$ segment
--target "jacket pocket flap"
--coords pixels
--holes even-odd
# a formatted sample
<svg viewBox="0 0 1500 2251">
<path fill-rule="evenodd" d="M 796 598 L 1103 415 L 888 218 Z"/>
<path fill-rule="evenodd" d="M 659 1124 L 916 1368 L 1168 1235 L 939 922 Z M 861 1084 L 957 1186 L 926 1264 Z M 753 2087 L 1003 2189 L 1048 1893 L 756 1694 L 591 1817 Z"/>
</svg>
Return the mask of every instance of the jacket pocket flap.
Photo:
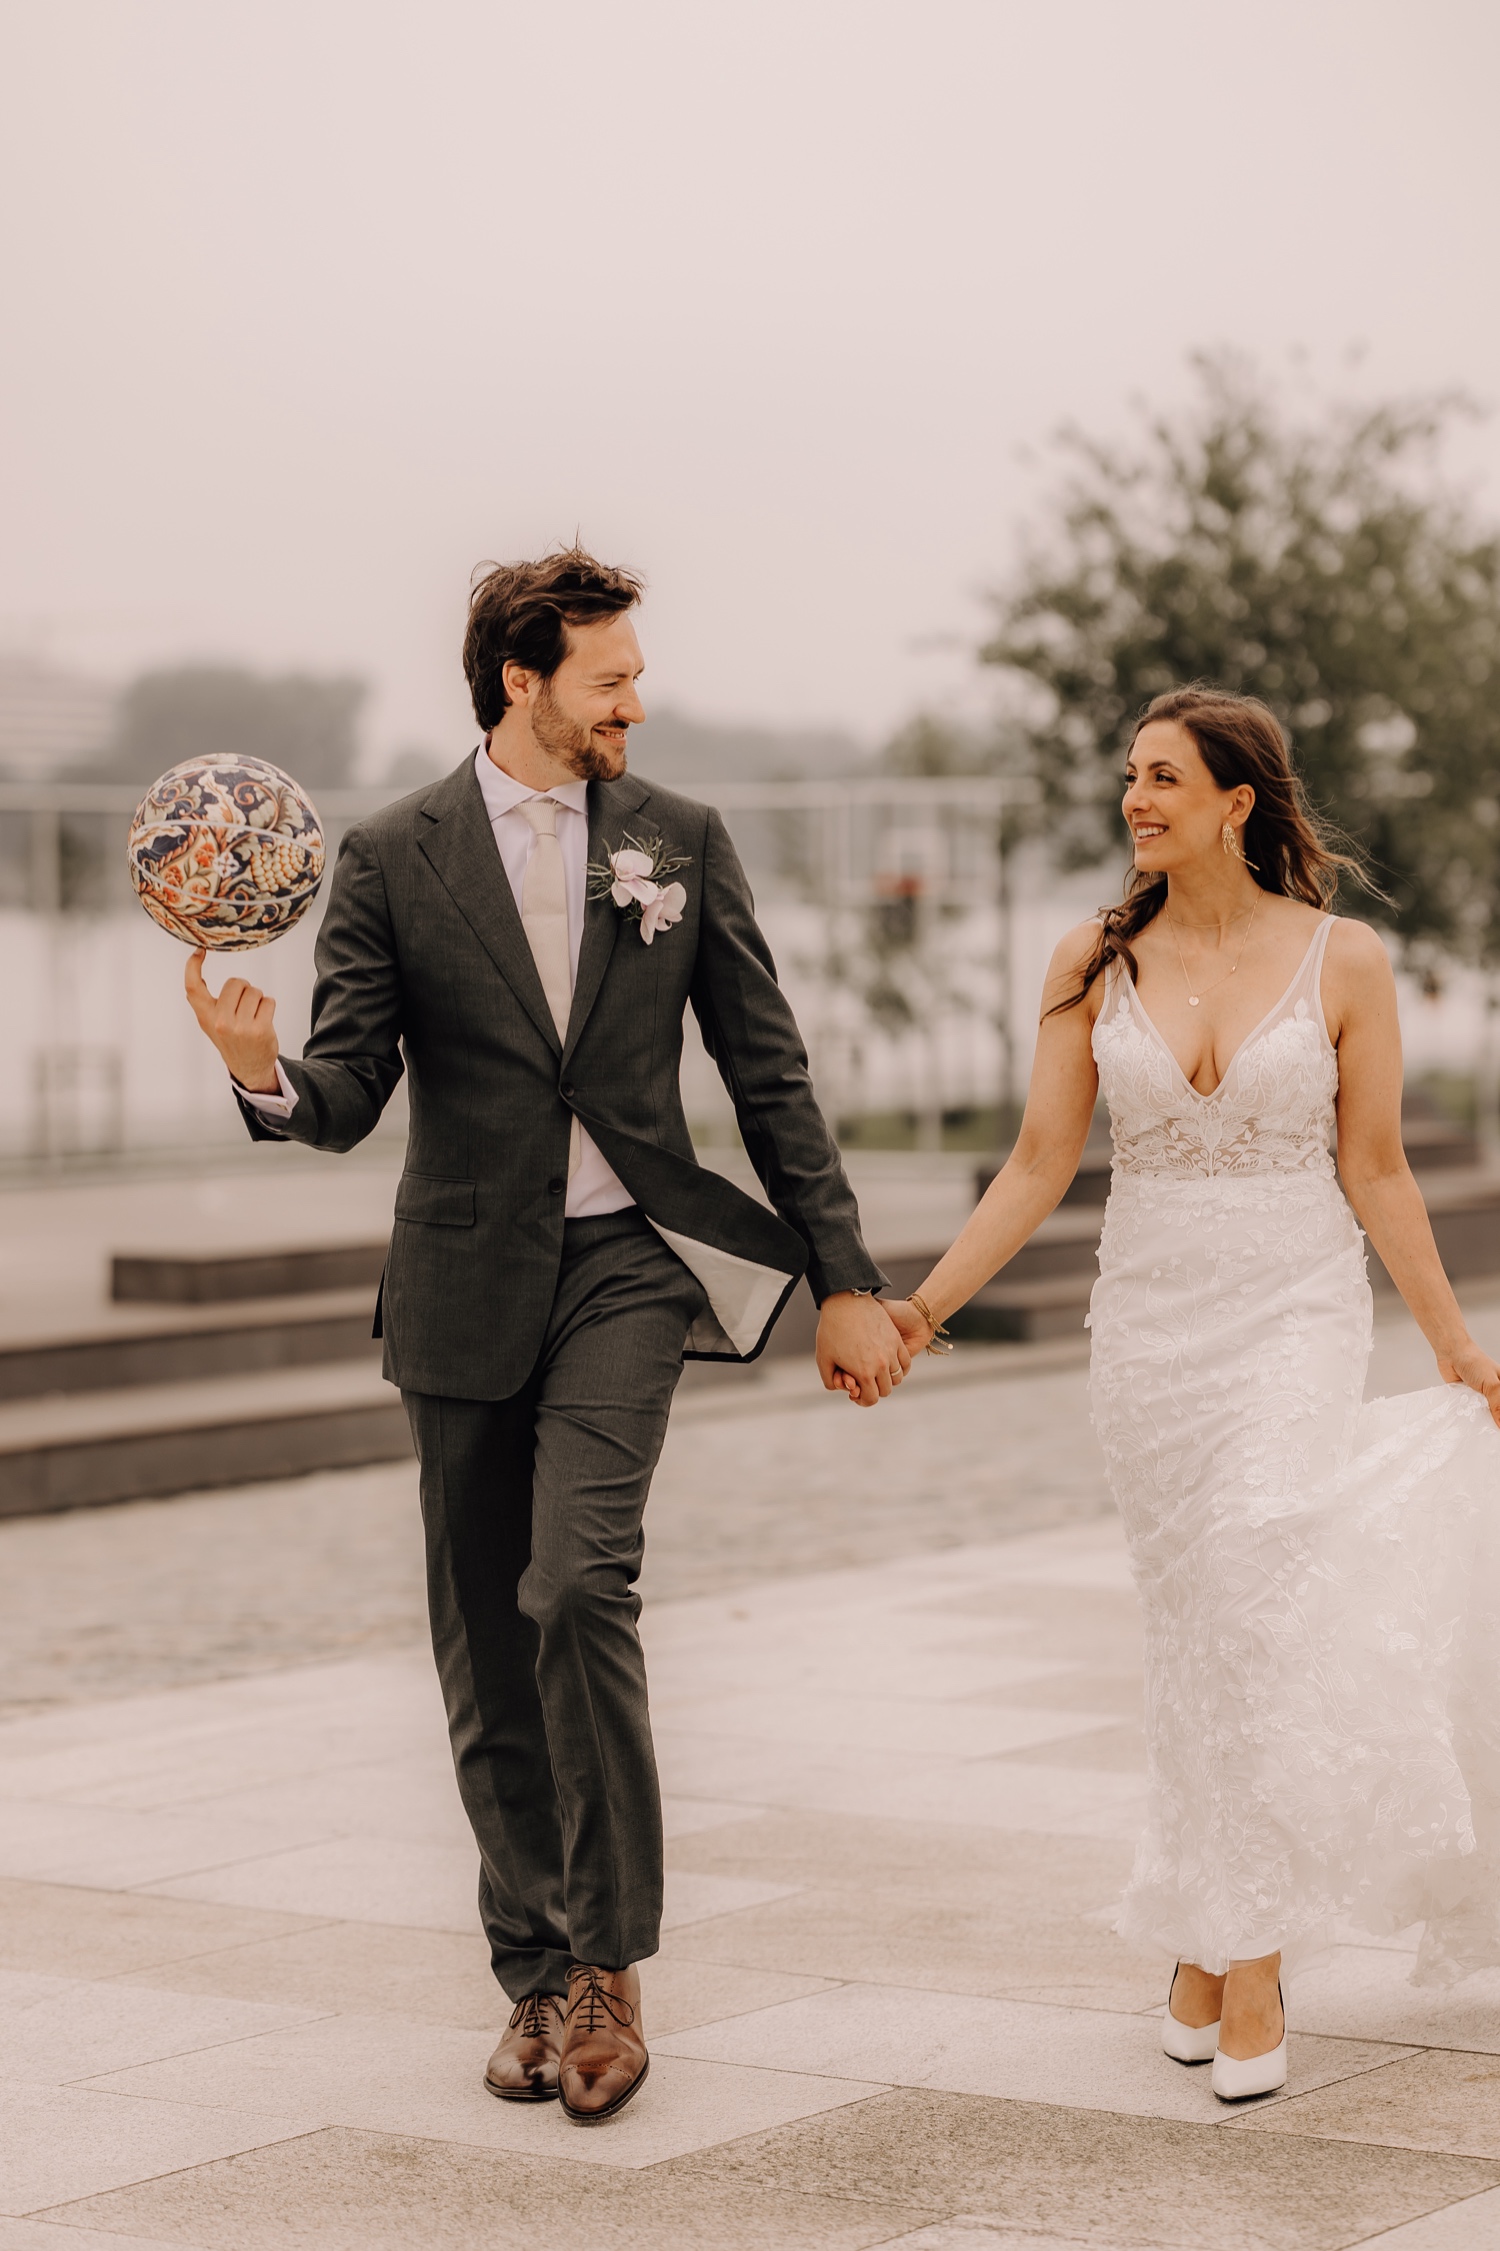
<svg viewBox="0 0 1500 2251">
<path fill-rule="evenodd" d="M 475 1184 L 471 1181 L 404 1173 L 399 1181 L 394 1208 L 396 1219 L 438 1225 L 469 1227 L 475 1225 Z"/>
</svg>

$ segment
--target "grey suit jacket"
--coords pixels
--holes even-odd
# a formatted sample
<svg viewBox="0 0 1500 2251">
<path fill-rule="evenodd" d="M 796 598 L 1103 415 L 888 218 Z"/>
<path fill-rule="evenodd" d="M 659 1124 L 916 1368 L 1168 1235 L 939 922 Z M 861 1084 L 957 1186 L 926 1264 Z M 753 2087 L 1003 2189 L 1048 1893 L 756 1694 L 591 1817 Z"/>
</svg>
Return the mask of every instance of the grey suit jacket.
<svg viewBox="0 0 1500 2251">
<path fill-rule="evenodd" d="M 469 758 L 452 774 L 361 822 L 344 836 L 317 945 L 311 1034 L 301 1060 L 283 1062 L 298 1099 L 290 1119 L 273 1123 L 242 1102 L 250 1134 L 346 1151 L 371 1131 L 405 1068 L 409 1078 L 410 1134 L 377 1316 L 388 1378 L 407 1390 L 487 1400 L 516 1392 L 534 1365 L 553 1300 L 562 1247 L 571 1112 L 577 1115 L 647 1217 L 704 1284 L 710 1305 L 688 1341 L 688 1357 L 753 1359 L 804 1271 L 815 1296 L 884 1284 L 861 1239 L 856 1203 L 811 1087 L 802 1043 L 756 919 L 744 872 L 715 811 L 631 776 L 589 787 L 590 861 L 599 861 L 631 835 L 662 838 L 688 894 L 682 921 L 649 944 L 607 897 L 588 903 L 568 1033 L 560 1043 Z M 733 1100 L 743 1139 L 774 1212 L 697 1164 L 678 1083 L 684 1013 L 690 1004 Z"/>
</svg>

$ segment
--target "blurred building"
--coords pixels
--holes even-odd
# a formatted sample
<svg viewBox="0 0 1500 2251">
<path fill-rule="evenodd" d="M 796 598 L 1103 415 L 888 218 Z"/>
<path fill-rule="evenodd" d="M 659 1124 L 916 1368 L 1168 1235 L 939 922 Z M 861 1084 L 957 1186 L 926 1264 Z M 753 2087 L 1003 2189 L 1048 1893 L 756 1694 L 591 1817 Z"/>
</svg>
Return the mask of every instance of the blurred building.
<svg viewBox="0 0 1500 2251">
<path fill-rule="evenodd" d="M 112 731 L 118 690 L 105 682 L 28 655 L 0 653 L 0 779 L 41 783 L 58 778 L 67 768 L 100 755 Z"/>
</svg>

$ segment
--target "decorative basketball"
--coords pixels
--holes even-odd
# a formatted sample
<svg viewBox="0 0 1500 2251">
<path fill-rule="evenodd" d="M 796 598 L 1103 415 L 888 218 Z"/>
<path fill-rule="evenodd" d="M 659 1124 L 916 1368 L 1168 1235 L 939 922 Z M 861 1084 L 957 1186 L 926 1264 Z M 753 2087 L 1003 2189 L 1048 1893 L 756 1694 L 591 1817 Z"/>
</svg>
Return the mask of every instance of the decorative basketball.
<svg viewBox="0 0 1500 2251">
<path fill-rule="evenodd" d="M 325 863 L 323 828 L 312 802 L 288 775 L 268 762 L 248 757 L 221 759 L 205 757 L 175 765 L 153 785 L 134 814 L 127 852 L 133 882 L 144 909 L 162 928 L 189 945 L 220 951 L 243 950 L 267 944 L 294 926 L 317 895 Z"/>
</svg>

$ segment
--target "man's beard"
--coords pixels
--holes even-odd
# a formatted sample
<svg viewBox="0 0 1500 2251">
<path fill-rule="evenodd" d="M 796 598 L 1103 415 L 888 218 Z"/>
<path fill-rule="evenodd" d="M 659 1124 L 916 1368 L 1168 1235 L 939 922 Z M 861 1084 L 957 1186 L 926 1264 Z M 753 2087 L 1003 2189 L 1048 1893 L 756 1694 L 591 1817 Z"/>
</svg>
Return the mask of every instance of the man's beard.
<svg viewBox="0 0 1500 2251">
<path fill-rule="evenodd" d="M 626 761 L 623 746 L 617 760 L 594 742 L 592 731 L 569 719 L 558 706 L 549 679 L 541 683 L 532 722 L 532 733 L 539 747 L 565 764 L 577 778 L 587 781 L 603 781 L 615 778 L 625 770 Z"/>
</svg>

